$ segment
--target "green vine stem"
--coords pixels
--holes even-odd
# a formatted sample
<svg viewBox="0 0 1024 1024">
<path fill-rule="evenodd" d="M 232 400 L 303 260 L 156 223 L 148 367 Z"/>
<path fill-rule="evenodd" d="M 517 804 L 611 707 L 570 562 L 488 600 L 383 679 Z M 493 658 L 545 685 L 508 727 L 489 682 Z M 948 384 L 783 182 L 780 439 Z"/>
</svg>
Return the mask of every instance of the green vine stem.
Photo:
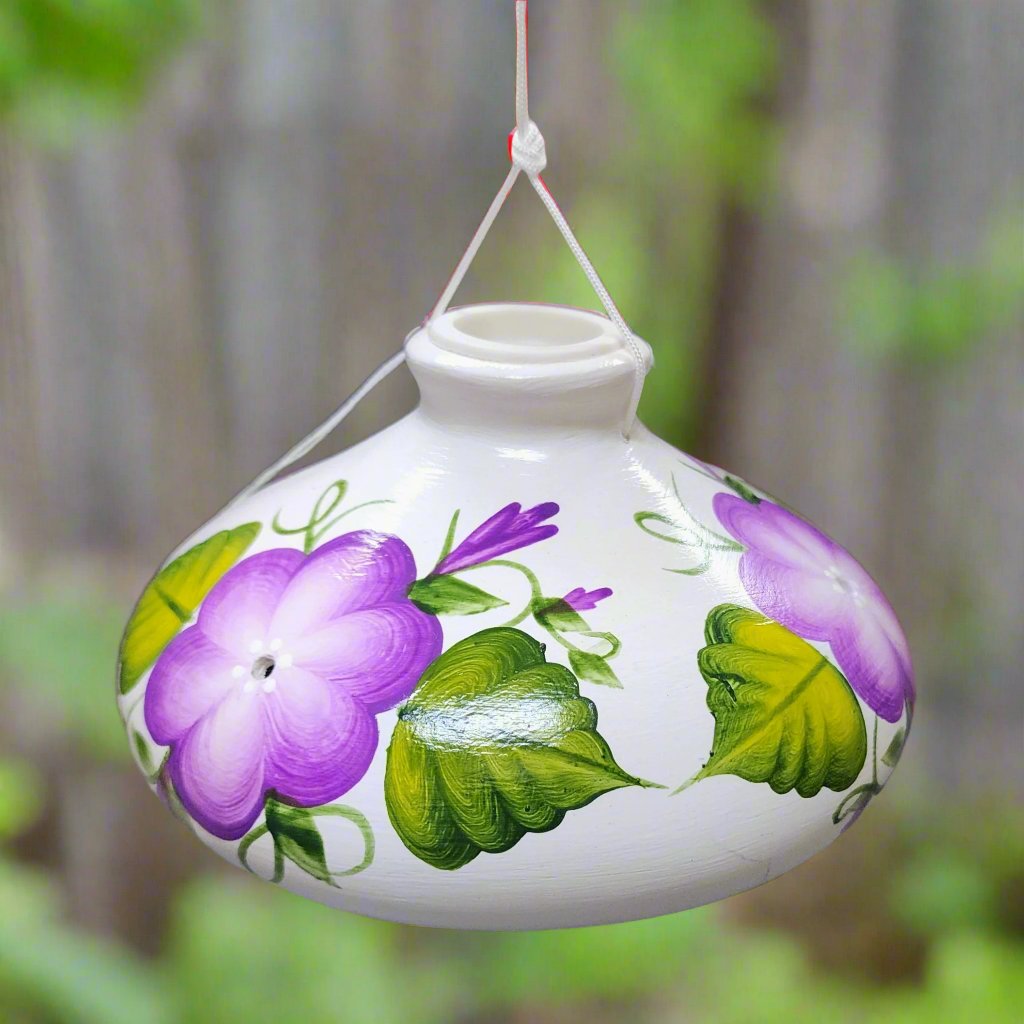
<svg viewBox="0 0 1024 1024">
<path fill-rule="evenodd" d="M 552 600 L 544 595 L 539 579 L 532 570 L 518 562 L 502 559 L 493 559 L 458 571 L 459 573 L 492 567 L 499 567 L 511 569 L 522 574 L 529 584 L 531 592 L 529 601 L 523 610 L 502 625 L 515 626 L 532 616 L 535 622 L 559 644 L 568 651 L 576 651 L 588 654 L 596 654 L 606 660 L 615 656 L 621 648 L 621 641 L 611 632 L 588 630 L 578 630 L 579 635 L 602 640 L 608 644 L 608 651 L 602 652 L 585 651 L 568 639 L 567 634 L 555 628 L 544 614 L 544 609 L 552 604 Z"/>
<path fill-rule="evenodd" d="M 694 517 L 683 501 L 674 474 L 672 478 L 672 488 L 684 521 L 661 512 L 643 511 L 634 514 L 634 520 L 639 528 L 649 535 L 663 541 L 698 550 L 702 558 L 696 566 L 679 569 L 666 569 L 666 571 L 687 576 L 698 576 L 708 572 L 715 553 L 742 553 L 745 549 L 742 544 L 712 530 Z M 658 523 L 676 532 L 676 536 L 662 532 L 647 524 Z"/>
<path fill-rule="evenodd" d="M 127 728 L 133 716 L 143 702 L 145 695 L 145 688 L 142 692 L 135 696 L 130 704 L 123 710 L 119 707 L 119 711 L 123 725 Z"/>
<path fill-rule="evenodd" d="M 167 805 L 173 816 L 183 823 L 194 833 L 195 826 L 191 817 L 182 803 L 170 778 L 168 770 L 169 753 L 165 757 L 161 767 L 155 775 L 155 784 L 163 789 L 163 795 Z"/>
<path fill-rule="evenodd" d="M 329 872 L 330 878 L 339 878 L 351 876 L 362 872 L 372 864 L 375 856 L 375 836 L 367 818 L 355 808 L 347 805 L 325 805 L 320 807 L 306 809 L 311 817 L 340 817 L 353 823 L 360 832 L 364 845 L 364 853 L 360 862 L 350 868 Z M 240 841 L 237 851 L 237 856 L 241 865 L 252 874 L 257 874 L 248 862 L 249 849 L 259 840 L 269 833 L 269 827 L 264 822 L 252 830 Z M 281 883 L 284 873 L 284 857 L 275 842 L 274 851 L 274 873 L 270 880 L 274 884 Z"/>
<path fill-rule="evenodd" d="M 845 795 L 832 815 L 833 824 L 839 824 L 850 812 L 850 805 L 861 798 L 865 803 L 881 792 L 882 787 L 878 779 L 878 753 L 877 749 L 879 718 L 875 714 L 874 721 L 872 743 L 872 780 L 855 788 Z"/>
<path fill-rule="evenodd" d="M 457 509 L 453 514 L 449 526 L 441 551 L 434 565 L 440 565 L 453 549 L 458 520 L 461 511 Z"/>
<path fill-rule="evenodd" d="M 347 480 L 338 480 L 325 489 L 317 500 L 309 519 L 305 524 L 289 528 L 280 523 L 281 510 L 275 515 L 271 525 L 274 532 L 284 536 L 303 535 L 303 552 L 308 555 L 316 546 L 322 537 L 334 527 L 340 520 L 361 509 L 375 505 L 393 503 L 392 499 L 381 499 L 368 501 L 354 506 L 331 518 L 335 511 L 344 501 L 348 488 Z"/>
<path fill-rule="evenodd" d="M 251 846 L 262 837 L 268 834 L 269 830 L 266 824 L 262 824 L 257 827 L 246 834 L 240 842 L 237 851 L 237 856 L 239 861 L 244 868 L 251 873 L 255 874 L 254 870 L 248 862 L 248 852 Z M 276 882 L 280 879 L 274 879 Z"/>
<path fill-rule="evenodd" d="M 347 869 L 331 872 L 331 876 L 335 878 L 346 877 L 360 873 L 372 864 L 375 854 L 375 836 L 369 821 L 361 812 L 354 808 L 346 805 L 328 805 L 323 807 L 313 809 L 311 813 L 313 817 L 326 816 L 343 818 L 355 824 L 361 835 L 364 843 L 364 855 L 361 861 L 353 867 Z"/>
<path fill-rule="evenodd" d="M 687 455 L 683 464 L 685 468 L 718 484 L 724 484 L 749 503 L 757 505 L 763 500 L 756 494 L 752 488 L 739 478 L 724 472 L 720 475 L 710 471 L 706 463 Z"/>
</svg>

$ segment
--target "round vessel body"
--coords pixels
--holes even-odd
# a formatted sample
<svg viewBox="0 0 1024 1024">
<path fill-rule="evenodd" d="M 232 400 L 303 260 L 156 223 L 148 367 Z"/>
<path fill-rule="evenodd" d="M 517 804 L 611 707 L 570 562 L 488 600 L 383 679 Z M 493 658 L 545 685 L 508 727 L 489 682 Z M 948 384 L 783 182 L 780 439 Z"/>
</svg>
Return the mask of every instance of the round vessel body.
<svg viewBox="0 0 1024 1024">
<path fill-rule="evenodd" d="M 604 317 L 555 307 L 495 306 L 455 309 L 411 338 L 406 349 L 423 397 L 418 409 L 369 440 L 276 483 L 215 516 L 176 550 L 141 598 L 122 645 L 118 699 L 136 757 L 153 786 L 202 841 L 229 861 L 312 899 L 351 911 L 418 925 L 494 929 L 552 928 L 607 923 L 683 910 L 765 883 L 835 840 L 883 786 L 903 746 L 913 702 L 912 670 L 902 634 L 882 593 L 844 550 L 765 493 L 675 449 L 638 424 L 625 439 L 621 427 L 635 368 Z"/>
</svg>

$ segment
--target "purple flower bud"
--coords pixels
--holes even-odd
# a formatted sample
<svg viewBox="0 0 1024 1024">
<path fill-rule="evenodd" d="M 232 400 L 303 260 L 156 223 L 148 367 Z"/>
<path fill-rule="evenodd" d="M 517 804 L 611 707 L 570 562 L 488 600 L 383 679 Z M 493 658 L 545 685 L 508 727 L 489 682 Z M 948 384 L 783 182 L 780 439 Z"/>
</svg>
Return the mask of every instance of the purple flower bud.
<svg viewBox="0 0 1024 1024">
<path fill-rule="evenodd" d="M 610 597 L 613 592 L 611 588 L 606 587 L 588 591 L 581 587 L 577 587 L 564 596 L 562 600 L 574 610 L 578 612 L 595 608 L 598 602 Z"/>
<path fill-rule="evenodd" d="M 559 512 L 559 506 L 553 502 L 545 502 L 523 512 L 519 503 L 509 504 L 496 513 L 474 530 L 435 567 L 434 574 L 443 574 L 456 572 L 544 540 L 556 534 L 559 529 L 553 524 L 539 525 Z"/>
</svg>

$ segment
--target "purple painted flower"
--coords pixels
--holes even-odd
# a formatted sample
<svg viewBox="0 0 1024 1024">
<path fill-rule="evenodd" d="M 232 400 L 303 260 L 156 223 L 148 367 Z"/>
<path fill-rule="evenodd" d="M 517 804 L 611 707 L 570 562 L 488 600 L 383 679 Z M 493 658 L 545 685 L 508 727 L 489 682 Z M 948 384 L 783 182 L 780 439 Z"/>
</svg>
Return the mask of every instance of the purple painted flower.
<svg viewBox="0 0 1024 1024">
<path fill-rule="evenodd" d="M 549 538 L 558 532 L 558 527 L 550 523 L 539 525 L 559 512 L 559 506 L 553 502 L 545 502 L 523 512 L 519 503 L 511 503 L 500 510 L 473 531 L 437 565 L 434 571 L 435 575 L 457 572 L 470 567 Z"/>
<path fill-rule="evenodd" d="M 598 602 L 611 596 L 613 592 L 611 588 L 604 587 L 591 591 L 587 591 L 581 587 L 576 587 L 561 599 L 574 610 L 578 612 L 595 608 Z"/>
<path fill-rule="evenodd" d="M 378 740 L 375 716 L 410 695 L 425 666 L 441 652 L 441 630 L 436 618 L 418 609 L 405 595 L 416 576 L 413 554 L 400 538 L 359 530 L 337 538 L 307 556 L 294 549 L 269 550 L 245 559 L 224 575 L 204 599 L 196 622 L 174 638 L 154 666 L 145 697 L 145 721 L 154 741 L 171 749 L 166 770 L 182 803 L 195 820 L 213 834 L 228 841 L 243 836 L 259 816 L 268 790 L 299 806 L 316 806 L 337 798 L 360 780 L 371 762 Z"/>
<path fill-rule="evenodd" d="M 740 576 L 753 603 L 766 615 L 808 640 L 827 641 L 852 687 L 880 717 L 892 723 L 900 719 L 906 702 L 914 700 L 913 670 L 906 641 L 892 608 L 877 585 L 849 553 L 812 525 L 771 501 L 763 500 L 755 505 L 730 494 L 720 493 L 713 498 L 714 511 L 729 533 L 746 547 L 739 564 Z"/>
</svg>

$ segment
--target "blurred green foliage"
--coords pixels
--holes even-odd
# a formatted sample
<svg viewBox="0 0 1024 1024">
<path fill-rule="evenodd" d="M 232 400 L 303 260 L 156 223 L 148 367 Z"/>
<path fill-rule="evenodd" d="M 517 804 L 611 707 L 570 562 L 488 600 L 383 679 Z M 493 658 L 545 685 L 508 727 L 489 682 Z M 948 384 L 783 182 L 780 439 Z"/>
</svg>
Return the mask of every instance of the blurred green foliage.
<svg viewBox="0 0 1024 1024">
<path fill-rule="evenodd" d="M 628 13 L 615 33 L 617 66 L 626 97 L 636 109 L 637 140 L 631 142 L 644 156 L 631 164 L 644 164 L 660 177 L 693 176 L 701 186 L 754 201 L 762 199 L 778 130 L 767 110 L 767 101 L 777 73 L 778 44 L 764 4 L 753 0 L 688 0 L 682 17 L 676 4 L 653 3 L 643 17 Z"/>
<path fill-rule="evenodd" d="M 138 99 L 160 63 L 195 27 L 203 7 L 197 0 L 6 0 L 0 6 L 0 114 L 22 131 L 42 141 L 60 144 L 69 140 L 84 117 L 106 117 L 124 111 L 129 104 Z"/>
<path fill-rule="evenodd" d="M 1024 260 L 1021 253 L 1021 225 L 1019 212 L 1024 206 L 1024 201 L 1019 198 L 1008 201 L 985 233 L 978 252 L 962 264 L 937 267 L 913 267 L 883 252 L 863 252 L 850 266 L 842 291 L 838 318 L 847 328 L 847 343 L 854 352 L 871 360 L 897 356 L 920 363 L 939 364 L 966 357 L 999 331 L 1018 321 L 1024 311 Z"/>
<path fill-rule="evenodd" d="M 20 677 L 20 666 L 34 665 L 32 685 L 24 687 L 23 696 L 34 714 L 54 719 L 54 725 L 75 738 L 84 751 L 99 761 L 128 762 L 128 747 L 112 702 L 115 686 L 113 681 L 103 699 L 98 701 L 95 687 L 82 682 L 111 678 L 124 620 L 119 610 L 78 595 L 44 593 L 0 608 L 0 667 L 14 678 Z"/>
<path fill-rule="evenodd" d="M 572 1011 L 572 1020 L 744 1024 L 752 1022 L 905 1022 L 909 1024 L 1009 1024 L 1017 1019 L 1024 992 L 1024 943 L 967 923 L 934 936 L 922 984 L 876 988 L 815 971 L 797 941 L 781 934 L 747 932 L 723 925 L 712 910 L 697 911 L 647 922 L 566 932 L 464 935 L 402 928 L 345 915 L 251 881 L 226 882 L 220 877 L 191 882 L 177 894 L 165 957 L 151 964 L 58 922 L 52 885 L 40 876 L 0 860 L 0 1008 L 5 1022 L 91 1024 L 193 1024 L 306 1024 L 310 1022 L 372 1024 L 381 1021 L 437 1022 L 516 1019 L 545 1020 L 545 1014 Z M 950 878 L 933 893 L 933 903 L 961 903 L 970 893 Z"/>
</svg>

